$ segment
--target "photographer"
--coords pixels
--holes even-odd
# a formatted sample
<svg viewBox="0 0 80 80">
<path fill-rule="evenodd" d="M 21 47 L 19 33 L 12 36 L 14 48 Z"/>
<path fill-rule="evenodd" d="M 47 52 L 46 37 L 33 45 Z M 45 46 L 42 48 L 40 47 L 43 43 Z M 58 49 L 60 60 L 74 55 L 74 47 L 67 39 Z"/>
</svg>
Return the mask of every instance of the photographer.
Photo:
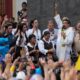
<svg viewBox="0 0 80 80">
<path fill-rule="evenodd" d="M 18 13 L 18 21 L 20 21 L 24 18 L 27 18 L 27 4 L 28 3 L 24 2 L 22 4 L 22 9 L 19 11 L 18 11 L 17 15 Z"/>
</svg>

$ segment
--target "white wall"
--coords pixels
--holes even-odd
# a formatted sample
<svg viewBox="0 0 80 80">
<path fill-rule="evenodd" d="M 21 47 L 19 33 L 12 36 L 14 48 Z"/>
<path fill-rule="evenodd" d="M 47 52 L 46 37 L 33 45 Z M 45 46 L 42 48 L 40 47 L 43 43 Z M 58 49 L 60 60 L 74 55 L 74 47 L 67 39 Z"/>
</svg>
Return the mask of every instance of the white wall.
<svg viewBox="0 0 80 80">
<path fill-rule="evenodd" d="M 22 2 L 27 2 L 27 0 L 16 0 L 16 11 L 21 10 L 21 6 Z"/>
<path fill-rule="evenodd" d="M 27 2 L 27 0 L 13 0 L 13 15 L 15 18 L 17 22 L 17 13 L 20 9 L 21 11 L 21 6 L 22 2 Z"/>
</svg>

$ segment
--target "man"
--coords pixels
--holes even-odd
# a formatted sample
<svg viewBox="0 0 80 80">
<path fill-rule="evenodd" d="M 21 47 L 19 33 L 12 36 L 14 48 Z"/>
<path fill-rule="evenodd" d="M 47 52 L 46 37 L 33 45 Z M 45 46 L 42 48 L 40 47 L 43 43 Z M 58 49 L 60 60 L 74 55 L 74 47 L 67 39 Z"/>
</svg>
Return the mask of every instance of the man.
<svg viewBox="0 0 80 80">
<path fill-rule="evenodd" d="M 31 34 L 28 39 L 29 41 L 27 45 L 26 47 L 25 45 L 26 51 L 26 55 L 28 55 L 32 58 L 33 58 L 33 62 L 34 61 L 38 60 L 40 52 L 39 53 L 38 45 L 37 44 L 35 35 Z M 29 53 L 30 54 L 28 54 L 28 53 Z"/>
<path fill-rule="evenodd" d="M 43 39 L 38 42 L 39 51 L 42 53 L 42 57 L 49 57 L 53 58 L 54 61 L 57 61 L 57 56 L 56 58 L 55 51 L 54 44 L 51 40 L 50 42 L 50 33 L 47 31 L 45 31 L 43 37 Z"/>
<path fill-rule="evenodd" d="M 13 44 L 12 43 L 13 38 L 12 31 L 12 24 L 11 23 L 7 23 L 5 26 L 5 30 L 0 38 L 0 52 L 2 57 L 4 58 L 6 53 L 8 52 L 10 48 Z"/>
<path fill-rule="evenodd" d="M 41 30 L 39 28 L 39 23 L 37 19 L 33 19 L 32 22 L 32 28 L 28 30 L 27 35 L 29 38 L 29 35 L 34 34 L 36 36 L 36 40 L 39 41 L 41 38 Z"/>
<path fill-rule="evenodd" d="M 18 20 L 20 21 L 24 18 L 28 19 L 27 18 L 27 3 L 25 2 L 22 3 L 22 7 L 21 11 L 18 11 Z"/>
<path fill-rule="evenodd" d="M 9 42 L 9 47 L 12 47 L 13 46 L 15 41 L 14 37 L 12 33 L 12 23 L 8 22 L 9 23 L 5 24 L 5 31 L 3 32 L 3 36 L 8 38 Z"/>
<path fill-rule="evenodd" d="M 50 33 L 50 40 L 55 42 L 56 44 L 57 34 L 57 29 L 55 29 L 54 25 L 53 20 L 49 20 L 48 23 L 48 28 L 43 31 L 43 35 L 45 31 L 49 31 Z"/>
<path fill-rule="evenodd" d="M 56 22 L 59 29 L 58 32 L 58 36 L 56 44 L 56 52 L 59 59 L 60 60 L 64 61 L 65 60 L 70 59 L 70 53 L 72 50 L 72 46 L 74 34 L 74 30 L 71 26 L 71 24 L 70 20 L 66 17 L 64 17 L 61 21 L 60 15 L 58 13 L 57 8 L 57 4 L 55 4 L 55 14 L 54 18 Z"/>
<path fill-rule="evenodd" d="M 70 58 L 70 53 L 72 50 L 72 46 L 74 35 L 74 30 L 71 26 L 70 28 L 71 24 L 69 20 L 64 20 L 63 23 L 63 25 L 62 29 L 59 29 L 58 34 L 58 36 L 56 46 L 56 52 L 59 58 L 59 60 L 66 60 Z"/>
</svg>

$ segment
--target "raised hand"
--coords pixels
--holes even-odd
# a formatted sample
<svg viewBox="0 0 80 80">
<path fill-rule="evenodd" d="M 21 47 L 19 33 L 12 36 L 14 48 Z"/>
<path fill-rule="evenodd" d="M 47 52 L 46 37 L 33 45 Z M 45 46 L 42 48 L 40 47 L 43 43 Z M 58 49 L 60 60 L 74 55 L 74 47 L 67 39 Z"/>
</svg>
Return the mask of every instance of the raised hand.
<svg viewBox="0 0 80 80">
<path fill-rule="evenodd" d="M 55 13 L 56 16 L 58 13 L 58 4 L 56 2 L 54 5 Z"/>
<path fill-rule="evenodd" d="M 61 35 L 65 40 L 66 36 L 65 31 L 64 33 L 62 30 Z"/>
<path fill-rule="evenodd" d="M 58 4 L 56 2 L 55 4 L 55 9 L 59 8 L 58 7 Z"/>
</svg>

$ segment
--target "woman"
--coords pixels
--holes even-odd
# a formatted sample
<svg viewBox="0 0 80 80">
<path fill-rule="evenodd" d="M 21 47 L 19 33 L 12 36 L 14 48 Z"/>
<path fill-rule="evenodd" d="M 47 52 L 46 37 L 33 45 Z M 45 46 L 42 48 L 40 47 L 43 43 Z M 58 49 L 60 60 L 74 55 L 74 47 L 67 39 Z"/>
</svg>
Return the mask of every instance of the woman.
<svg viewBox="0 0 80 80">
<path fill-rule="evenodd" d="M 27 37 L 26 32 L 27 28 L 25 23 L 21 24 L 20 23 L 18 30 L 18 37 L 16 43 L 17 46 L 24 47 L 25 44 L 27 44 Z"/>
<path fill-rule="evenodd" d="M 20 55 L 20 50 L 26 45 L 27 45 L 28 40 L 27 37 L 26 32 L 27 28 L 25 23 L 21 23 L 23 24 L 19 24 L 18 29 L 15 35 L 17 37 L 16 44 L 16 48 L 15 46 L 16 52 L 14 56 L 14 59 L 22 55 Z"/>
<path fill-rule="evenodd" d="M 33 25 L 31 26 L 32 28 L 28 30 L 28 38 L 29 36 L 29 35 L 34 34 L 35 35 L 37 40 L 40 40 L 41 38 L 41 32 L 38 28 L 39 24 L 38 25 L 38 20 L 37 19 L 33 19 L 31 23 Z"/>
</svg>

